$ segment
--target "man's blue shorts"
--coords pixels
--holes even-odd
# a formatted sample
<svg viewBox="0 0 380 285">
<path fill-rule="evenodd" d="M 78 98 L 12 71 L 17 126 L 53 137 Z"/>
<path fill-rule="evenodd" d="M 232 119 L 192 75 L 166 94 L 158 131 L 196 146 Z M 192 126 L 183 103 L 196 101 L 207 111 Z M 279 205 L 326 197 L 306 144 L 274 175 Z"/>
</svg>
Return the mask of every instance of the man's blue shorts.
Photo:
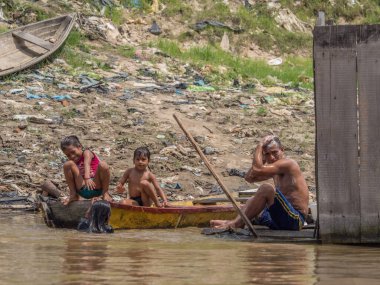
<svg viewBox="0 0 380 285">
<path fill-rule="evenodd" d="M 276 189 L 274 203 L 269 207 L 265 208 L 261 215 L 257 219 L 258 224 L 267 226 L 273 230 L 301 230 L 303 226 L 305 219 L 302 213 L 295 209 L 277 187 Z"/>
</svg>

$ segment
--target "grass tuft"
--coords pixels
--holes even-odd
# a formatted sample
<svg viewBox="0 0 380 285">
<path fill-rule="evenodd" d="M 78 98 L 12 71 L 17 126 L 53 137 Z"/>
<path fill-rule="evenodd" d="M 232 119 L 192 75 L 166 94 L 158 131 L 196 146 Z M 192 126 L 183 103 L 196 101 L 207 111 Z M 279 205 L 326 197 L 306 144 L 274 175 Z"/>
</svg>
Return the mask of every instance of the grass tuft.
<svg viewBox="0 0 380 285">
<path fill-rule="evenodd" d="M 248 80 L 255 78 L 259 80 L 264 84 L 272 84 L 273 82 L 269 82 L 267 78 L 276 78 L 284 84 L 288 83 L 292 86 L 298 86 L 306 88 L 312 88 L 312 79 L 313 75 L 312 62 L 311 58 L 292 57 L 288 57 L 282 65 L 278 66 L 271 66 L 262 60 L 255 60 L 239 57 L 210 45 L 199 47 L 194 47 L 182 51 L 174 41 L 161 39 L 156 44 L 157 47 L 170 56 L 201 66 L 208 65 L 216 67 L 225 67 L 227 72 L 219 73 L 217 68 L 213 70 L 209 77 L 216 81 L 230 81 L 241 76 L 243 79 Z"/>
</svg>

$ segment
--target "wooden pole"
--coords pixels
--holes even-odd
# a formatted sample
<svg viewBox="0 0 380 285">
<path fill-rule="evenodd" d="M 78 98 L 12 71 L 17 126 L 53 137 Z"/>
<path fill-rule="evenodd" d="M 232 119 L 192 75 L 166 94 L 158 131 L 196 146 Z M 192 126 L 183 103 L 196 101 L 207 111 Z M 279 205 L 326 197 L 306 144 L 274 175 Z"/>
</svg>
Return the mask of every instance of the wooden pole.
<svg viewBox="0 0 380 285">
<path fill-rule="evenodd" d="M 176 115 L 177 114 L 173 114 L 173 116 L 176 121 L 180 127 L 192 144 L 209 170 L 216 180 L 222 189 L 223 191 L 231 202 L 236 210 L 250 230 L 255 238 L 259 237 L 258 236 L 251 222 L 245 214 L 240 208 L 233 197 L 227 189 L 222 181 L 215 171 L 202 151 L 197 144 L 192 136 L 185 128 L 182 123 Z"/>
</svg>

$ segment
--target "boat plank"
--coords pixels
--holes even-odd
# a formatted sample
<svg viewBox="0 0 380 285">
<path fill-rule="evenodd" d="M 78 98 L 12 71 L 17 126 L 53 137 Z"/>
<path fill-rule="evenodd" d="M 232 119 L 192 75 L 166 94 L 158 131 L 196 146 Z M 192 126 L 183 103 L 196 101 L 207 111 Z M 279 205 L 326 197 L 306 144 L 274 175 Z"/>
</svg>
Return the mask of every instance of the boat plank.
<svg viewBox="0 0 380 285">
<path fill-rule="evenodd" d="M 51 50 L 54 46 L 54 45 L 38 37 L 28 33 L 24 32 L 13 32 L 12 34 L 13 36 L 22 40 L 27 41 L 34 44 L 44 48 L 47 50 Z"/>
</svg>

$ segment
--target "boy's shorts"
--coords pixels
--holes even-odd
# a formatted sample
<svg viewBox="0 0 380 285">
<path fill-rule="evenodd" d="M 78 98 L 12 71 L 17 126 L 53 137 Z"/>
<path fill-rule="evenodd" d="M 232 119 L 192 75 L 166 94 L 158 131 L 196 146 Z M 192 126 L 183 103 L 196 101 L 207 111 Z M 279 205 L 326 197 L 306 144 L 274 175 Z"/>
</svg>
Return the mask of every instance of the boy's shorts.
<svg viewBox="0 0 380 285">
<path fill-rule="evenodd" d="M 273 230 L 301 230 L 303 226 L 305 219 L 302 213 L 295 209 L 277 187 L 276 190 L 274 202 L 270 207 L 266 207 L 262 213 L 257 219 L 258 224 L 267 226 Z"/>
</svg>

